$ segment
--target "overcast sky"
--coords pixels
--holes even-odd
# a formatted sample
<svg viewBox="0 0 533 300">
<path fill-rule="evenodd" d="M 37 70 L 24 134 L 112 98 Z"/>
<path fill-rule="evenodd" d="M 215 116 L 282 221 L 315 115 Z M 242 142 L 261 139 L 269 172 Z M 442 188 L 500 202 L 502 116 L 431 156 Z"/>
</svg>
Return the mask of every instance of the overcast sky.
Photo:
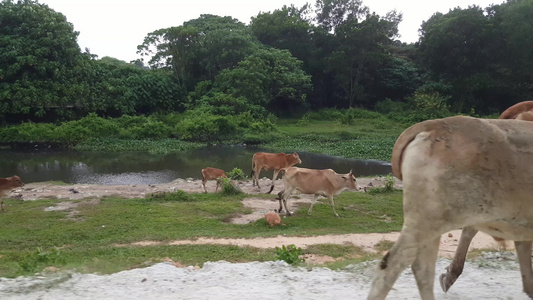
<svg viewBox="0 0 533 300">
<path fill-rule="evenodd" d="M 39 3 L 47 4 L 52 9 L 65 15 L 68 21 L 74 25 L 74 30 L 79 32 L 78 42 L 82 51 L 88 47 L 91 53 L 96 55 L 100 58 L 108 56 L 127 61 L 137 59 L 136 49 L 143 41 L 147 33 L 163 28 L 182 25 L 186 21 L 197 18 L 202 14 L 211 14 L 221 16 L 230 16 L 248 25 L 251 17 L 261 12 L 271 12 L 285 5 L 293 4 L 297 7 L 301 7 L 307 2 L 314 4 L 315 0 L 179 0 L 39 0 Z M 399 24 L 400 40 L 404 42 L 414 42 L 418 40 L 418 30 L 422 22 L 426 20 L 436 12 L 446 13 L 452 8 L 457 7 L 466 8 L 470 5 L 475 4 L 484 8 L 493 3 L 500 4 L 504 0 L 444 0 L 440 1 L 430 0 L 363 0 L 363 4 L 369 7 L 371 11 L 383 16 L 388 12 L 395 9 L 403 14 L 403 21 Z"/>
</svg>

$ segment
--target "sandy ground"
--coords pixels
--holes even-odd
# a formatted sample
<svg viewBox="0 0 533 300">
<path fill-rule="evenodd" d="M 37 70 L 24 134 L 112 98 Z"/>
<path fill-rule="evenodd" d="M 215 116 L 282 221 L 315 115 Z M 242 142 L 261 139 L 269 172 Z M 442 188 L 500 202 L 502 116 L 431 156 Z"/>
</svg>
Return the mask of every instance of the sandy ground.
<svg viewBox="0 0 533 300">
<path fill-rule="evenodd" d="M 95 202 L 103 196 L 116 195 L 128 198 L 144 197 L 152 193 L 169 192 L 180 190 L 199 193 L 204 191 L 201 180 L 185 179 L 178 179 L 169 183 L 150 185 L 94 185 L 90 184 L 56 185 L 48 183 L 31 183 L 12 191 L 11 196 L 26 201 L 37 200 L 47 198 L 56 198 L 66 200 L 53 207 L 46 208 L 49 210 L 65 210 L 75 216 L 77 203 L 68 200 L 82 200 Z M 305 249 L 308 245 L 325 243 L 340 244 L 352 244 L 362 247 L 368 251 L 374 251 L 374 245 L 383 240 L 395 241 L 400 234 L 397 232 L 386 233 L 326 235 L 307 237 L 281 236 L 266 238 L 242 239 L 223 239 L 201 238 L 193 240 L 182 240 L 167 242 L 171 245 L 188 244 L 226 244 L 242 246 L 250 246 L 262 248 L 271 248 L 286 244 L 292 244 Z M 237 186 L 252 196 L 243 200 L 243 204 L 252 209 L 252 213 L 235 217 L 231 222 L 238 224 L 246 224 L 264 217 L 267 212 L 273 211 L 279 207 L 279 202 L 274 199 L 276 194 L 284 188 L 281 180 L 276 180 L 271 199 L 258 198 L 252 195 L 267 192 L 270 187 L 271 180 L 263 177 L 260 181 L 261 190 L 252 186 L 251 180 L 236 182 Z M 444 257 L 452 257 L 458 242 L 461 230 L 456 230 L 442 235 L 439 256 Z M 489 236 L 479 232 L 472 242 L 470 249 L 479 248 L 501 249 L 501 245 Z M 384 178 L 380 177 L 357 178 L 362 193 L 367 188 L 383 186 Z M 312 196 L 299 194 L 298 198 L 291 198 L 289 202 L 290 210 L 294 212 L 298 209 L 298 204 L 311 202 Z M 208 192 L 214 192 L 216 185 L 214 181 L 208 181 L 207 186 Z M 154 241 L 140 241 L 135 244 L 139 246 L 155 244 Z M 512 249 L 514 244 L 507 242 L 507 249 Z M 394 186 L 401 189 L 401 182 L 397 181 Z M 317 263 L 321 262 L 321 258 L 315 258 Z M 282 216 L 282 221 L 287 217 Z"/>
<path fill-rule="evenodd" d="M 204 263 L 203 268 L 185 267 L 177 267 L 171 262 L 161 263 L 145 268 L 134 269 L 107 275 L 70 273 L 48 273 L 30 277 L 20 277 L 12 279 L 0 278 L 0 300 L 83 300 L 96 299 L 163 300 L 167 299 L 198 300 L 232 300 L 236 299 L 251 300 L 294 300 L 298 299 L 313 300 L 333 299 L 340 300 L 349 299 L 353 300 L 366 299 L 370 286 L 371 279 L 378 262 L 374 261 L 353 265 L 337 271 L 325 268 L 306 268 L 289 266 L 284 261 L 268 262 L 234 263 L 221 261 Z M 529 299 L 521 290 L 520 275 L 516 261 L 513 257 L 507 259 L 494 257 L 466 263 L 463 275 L 446 294 L 442 292 L 438 283 L 434 287 L 436 300 L 524 300 Z M 406 269 L 396 282 L 386 299 L 420 299 L 414 278 L 410 269 Z M 449 263 L 447 259 L 439 259 L 437 263 L 436 283 L 440 274 Z"/>
</svg>

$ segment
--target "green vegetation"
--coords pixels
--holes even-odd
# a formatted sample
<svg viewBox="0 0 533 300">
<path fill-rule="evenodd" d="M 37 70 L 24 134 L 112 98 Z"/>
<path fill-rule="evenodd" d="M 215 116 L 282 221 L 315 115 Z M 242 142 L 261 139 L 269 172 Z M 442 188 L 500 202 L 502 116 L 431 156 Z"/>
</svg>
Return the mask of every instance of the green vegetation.
<svg viewBox="0 0 533 300">
<path fill-rule="evenodd" d="M 245 225 L 232 224 L 227 221 L 239 214 L 251 213 L 249 209 L 243 207 L 241 201 L 246 195 L 225 196 L 220 194 L 189 193 L 179 191 L 172 193 L 157 193 L 142 199 L 105 198 L 99 201 L 76 200 L 77 207 L 64 211 L 47 211 L 46 208 L 57 206 L 62 200 L 53 199 L 23 202 L 12 199 L 5 199 L 10 210 L 0 218 L 0 277 L 12 277 L 33 274 L 48 266 L 53 266 L 64 269 L 75 269 L 82 272 L 113 272 L 161 261 L 167 257 L 188 265 L 202 265 L 206 261 L 224 260 L 234 262 L 276 260 L 275 249 L 259 249 L 247 247 L 207 245 L 187 245 L 171 246 L 165 243 L 175 240 L 193 239 L 197 237 L 228 238 L 250 238 L 282 235 L 291 236 L 399 231 L 402 223 L 401 191 L 372 195 L 365 193 L 345 192 L 336 198 L 335 203 L 343 218 L 332 217 L 330 205 L 315 205 L 313 215 L 308 217 L 306 208 L 283 220 L 286 226 L 270 227 L 264 219 Z M 335 250 L 336 255 L 352 258 L 353 246 Z M 322 247 L 306 249 L 305 253 L 325 254 Z M 153 246 L 136 246 L 131 244 L 140 241 L 153 241 Z M 274 198 L 273 194 L 263 196 Z"/>
<path fill-rule="evenodd" d="M 280 247 L 275 247 L 275 249 L 278 260 L 282 260 L 292 265 L 300 264 L 300 263 L 304 262 L 304 260 L 301 256 L 304 254 L 302 249 L 292 244 L 287 246 L 283 245 L 282 245 L 281 249 Z"/>
</svg>

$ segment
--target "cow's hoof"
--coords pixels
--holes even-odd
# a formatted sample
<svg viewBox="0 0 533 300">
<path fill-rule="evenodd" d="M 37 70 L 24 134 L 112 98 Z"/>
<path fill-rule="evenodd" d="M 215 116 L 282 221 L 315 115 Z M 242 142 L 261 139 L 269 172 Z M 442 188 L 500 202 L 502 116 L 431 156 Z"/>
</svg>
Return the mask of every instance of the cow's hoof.
<svg viewBox="0 0 533 300">
<path fill-rule="evenodd" d="M 440 275 L 439 279 L 440 285 L 443 291 L 446 293 L 452 285 L 454 283 L 452 283 L 448 280 L 447 279 L 447 274 L 444 273 Z"/>
</svg>

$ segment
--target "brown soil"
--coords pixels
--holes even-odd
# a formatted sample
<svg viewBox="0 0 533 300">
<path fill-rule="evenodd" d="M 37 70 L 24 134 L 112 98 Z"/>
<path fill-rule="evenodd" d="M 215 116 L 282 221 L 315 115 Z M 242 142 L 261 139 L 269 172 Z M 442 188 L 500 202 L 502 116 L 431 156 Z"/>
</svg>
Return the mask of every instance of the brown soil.
<svg viewBox="0 0 533 300">
<path fill-rule="evenodd" d="M 95 185 L 89 184 L 57 185 L 49 183 L 31 183 L 12 191 L 11 197 L 27 201 L 50 198 L 65 199 L 54 207 L 47 208 L 47 210 L 69 210 L 68 218 L 77 218 L 76 206 L 86 204 L 97 204 L 100 197 L 115 195 L 127 198 L 145 197 L 151 193 L 181 191 L 203 193 L 202 180 L 184 179 L 178 179 L 169 183 L 150 185 Z M 204 244 L 208 243 L 271 248 L 284 244 L 293 244 L 298 247 L 304 248 L 308 245 L 329 243 L 336 244 L 353 244 L 361 247 L 368 251 L 373 251 L 376 244 L 384 240 L 395 241 L 399 235 L 398 231 L 390 233 L 351 234 L 335 235 L 325 235 L 309 237 L 280 236 L 267 238 L 241 239 L 222 239 L 200 238 L 193 240 L 183 240 L 167 242 L 166 244 L 174 245 L 185 244 Z M 276 194 L 283 188 L 282 180 L 277 180 L 271 198 L 250 197 L 243 200 L 243 204 L 253 210 L 251 214 L 236 216 L 230 221 L 235 224 L 246 224 L 264 217 L 266 213 L 273 211 L 279 207 L 279 201 L 274 199 Z M 442 236 L 439 253 L 440 257 L 452 257 L 458 242 L 461 230 L 456 230 Z M 253 187 L 251 181 L 242 181 L 236 183 L 239 188 L 250 195 L 258 194 L 267 192 L 270 187 L 270 179 L 264 178 L 260 180 L 261 189 Z M 477 248 L 489 248 L 498 249 L 502 246 L 487 235 L 479 233 L 471 244 L 470 249 Z M 359 187 L 371 188 L 382 186 L 384 180 L 381 176 L 373 178 L 358 178 Z M 293 212 L 297 210 L 302 203 L 310 203 L 313 197 L 309 195 L 299 195 L 289 201 L 289 209 Z M 328 257 L 311 257 L 307 260 L 321 263 L 333 259 Z M 215 192 L 215 181 L 207 182 L 208 192 Z M 139 246 L 150 245 L 157 243 L 152 241 L 141 241 L 134 244 Z M 68 200 L 79 200 L 84 198 L 84 201 L 73 203 Z M 401 182 L 396 182 L 396 187 L 401 189 Z M 282 216 L 282 222 L 285 222 L 286 216 Z M 508 249 L 513 247 L 508 242 Z M 359 192 L 364 192 L 362 188 Z"/>
</svg>

